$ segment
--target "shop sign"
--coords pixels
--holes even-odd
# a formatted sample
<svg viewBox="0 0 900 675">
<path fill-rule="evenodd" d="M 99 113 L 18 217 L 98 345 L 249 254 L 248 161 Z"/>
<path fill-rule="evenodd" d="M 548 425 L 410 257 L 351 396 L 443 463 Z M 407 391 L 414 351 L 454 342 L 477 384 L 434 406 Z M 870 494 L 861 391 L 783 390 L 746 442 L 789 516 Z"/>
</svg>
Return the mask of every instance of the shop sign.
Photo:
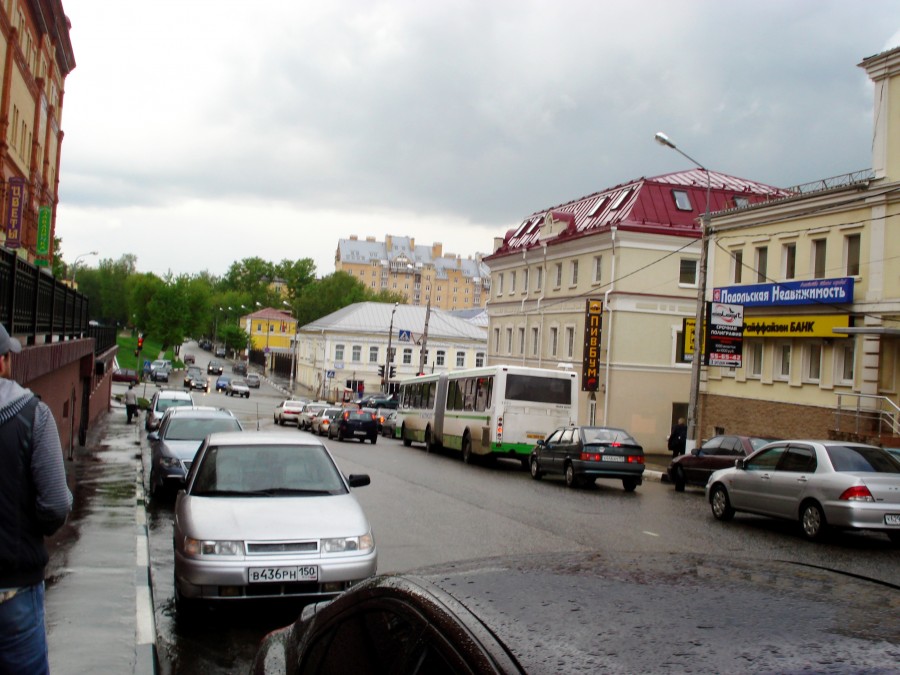
<svg viewBox="0 0 900 675">
<path fill-rule="evenodd" d="M 23 216 L 25 183 L 25 179 L 18 177 L 11 177 L 8 182 L 9 184 L 7 204 L 7 222 L 6 241 L 5 246 L 10 249 L 20 248 L 21 242 L 22 216 Z"/>
<path fill-rule="evenodd" d="M 591 392 L 599 391 L 599 367 L 600 345 L 602 326 L 602 316 L 603 302 L 598 299 L 586 299 L 582 378 L 582 391 Z"/>
<path fill-rule="evenodd" d="M 738 304 L 748 307 L 831 304 L 853 303 L 854 277 L 838 278 L 764 283 L 760 284 L 720 287 L 713 289 L 713 301 L 730 304 Z"/>
<path fill-rule="evenodd" d="M 706 336 L 708 347 L 705 355 L 706 365 L 734 368 L 741 367 L 744 321 L 743 306 L 713 302 L 707 305 L 707 326 Z"/>
</svg>

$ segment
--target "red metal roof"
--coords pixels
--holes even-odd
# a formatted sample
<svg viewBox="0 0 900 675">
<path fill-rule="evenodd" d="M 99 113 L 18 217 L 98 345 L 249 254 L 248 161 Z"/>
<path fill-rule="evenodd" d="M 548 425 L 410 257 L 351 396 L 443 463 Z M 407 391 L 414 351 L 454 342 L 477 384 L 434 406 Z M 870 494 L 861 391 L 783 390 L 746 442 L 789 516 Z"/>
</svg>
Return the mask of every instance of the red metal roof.
<svg viewBox="0 0 900 675">
<path fill-rule="evenodd" d="M 619 228 L 689 237 L 699 237 L 699 218 L 706 210 L 707 184 L 709 179 L 709 211 L 714 212 L 738 207 L 740 199 L 745 199 L 748 205 L 792 194 L 779 188 L 713 171 L 708 173 L 699 168 L 648 178 L 642 178 L 556 206 L 536 212 L 508 231 L 501 246 L 485 260 L 537 246 L 541 243 L 541 226 L 547 221 L 563 228 L 554 236 L 543 238 L 548 245 L 594 234 L 615 225 Z M 689 201 L 689 209 L 678 208 L 673 191 L 685 192 Z"/>
</svg>

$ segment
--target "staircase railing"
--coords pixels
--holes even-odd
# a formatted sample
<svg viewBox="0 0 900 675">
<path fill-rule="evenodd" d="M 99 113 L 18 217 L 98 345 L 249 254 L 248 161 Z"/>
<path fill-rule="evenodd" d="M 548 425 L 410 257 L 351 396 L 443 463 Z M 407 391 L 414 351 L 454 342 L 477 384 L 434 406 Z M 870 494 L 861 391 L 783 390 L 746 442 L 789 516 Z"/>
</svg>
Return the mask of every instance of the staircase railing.
<svg viewBox="0 0 900 675">
<path fill-rule="evenodd" d="M 900 435 L 900 406 L 888 397 L 876 395 L 855 393 L 838 393 L 837 398 L 837 404 L 835 412 L 835 429 L 839 431 L 852 432 L 856 434 L 876 434 L 880 436 L 885 434 Z"/>
</svg>

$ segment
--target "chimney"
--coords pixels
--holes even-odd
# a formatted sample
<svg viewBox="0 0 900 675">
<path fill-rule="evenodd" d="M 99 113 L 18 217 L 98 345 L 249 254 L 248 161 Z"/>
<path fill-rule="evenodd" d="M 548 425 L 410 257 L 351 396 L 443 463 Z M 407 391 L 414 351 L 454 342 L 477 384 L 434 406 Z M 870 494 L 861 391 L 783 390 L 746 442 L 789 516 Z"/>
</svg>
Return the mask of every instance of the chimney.
<svg viewBox="0 0 900 675">
<path fill-rule="evenodd" d="M 356 241 L 358 240 L 358 236 L 354 234 L 353 234 L 351 235 L 350 236 L 350 241 Z"/>
<path fill-rule="evenodd" d="M 442 257 L 442 244 L 438 242 L 432 243 L 432 259 L 436 259 Z"/>
<path fill-rule="evenodd" d="M 392 236 L 386 233 L 385 238 L 385 248 L 387 253 L 389 254 L 392 249 Z"/>
</svg>

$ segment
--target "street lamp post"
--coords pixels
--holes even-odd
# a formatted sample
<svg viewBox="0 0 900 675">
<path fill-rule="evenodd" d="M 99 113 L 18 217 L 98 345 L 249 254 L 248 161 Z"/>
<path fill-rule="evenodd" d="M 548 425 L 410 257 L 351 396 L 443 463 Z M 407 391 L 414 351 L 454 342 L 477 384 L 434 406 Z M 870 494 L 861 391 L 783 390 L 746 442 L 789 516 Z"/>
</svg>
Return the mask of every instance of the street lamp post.
<svg viewBox="0 0 900 675">
<path fill-rule="evenodd" d="M 293 394 L 294 390 L 296 355 L 296 343 L 297 327 L 295 323 L 292 327 L 293 329 L 289 337 L 289 344 L 291 352 L 289 387 L 291 394 Z M 282 301 L 283 306 L 287 307 L 287 310 L 292 320 L 294 318 L 290 304 L 286 301 Z"/>
<path fill-rule="evenodd" d="M 391 316 L 388 337 L 386 361 L 384 372 L 384 378 L 383 393 L 389 393 L 390 381 L 390 366 L 392 359 L 391 351 L 394 316 L 399 303 L 395 302 L 391 314 Z"/>
<path fill-rule="evenodd" d="M 79 261 L 83 258 L 90 256 L 94 256 L 98 255 L 98 251 L 90 251 L 90 252 L 79 255 L 76 257 L 72 265 L 71 284 L 72 288 L 75 288 L 76 274 L 76 269 Z"/>
<path fill-rule="evenodd" d="M 706 173 L 706 201 L 704 214 L 700 217 L 700 232 L 701 250 L 698 271 L 698 287 L 696 303 L 693 352 L 692 360 L 689 405 L 688 410 L 686 451 L 690 451 L 695 446 L 698 439 L 698 412 L 701 369 L 703 361 L 706 282 L 708 245 L 710 230 L 710 202 L 711 182 L 709 169 L 678 148 L 662 131 L 654 135 L 657 142 L 676 151 Z"/>
</svg>

